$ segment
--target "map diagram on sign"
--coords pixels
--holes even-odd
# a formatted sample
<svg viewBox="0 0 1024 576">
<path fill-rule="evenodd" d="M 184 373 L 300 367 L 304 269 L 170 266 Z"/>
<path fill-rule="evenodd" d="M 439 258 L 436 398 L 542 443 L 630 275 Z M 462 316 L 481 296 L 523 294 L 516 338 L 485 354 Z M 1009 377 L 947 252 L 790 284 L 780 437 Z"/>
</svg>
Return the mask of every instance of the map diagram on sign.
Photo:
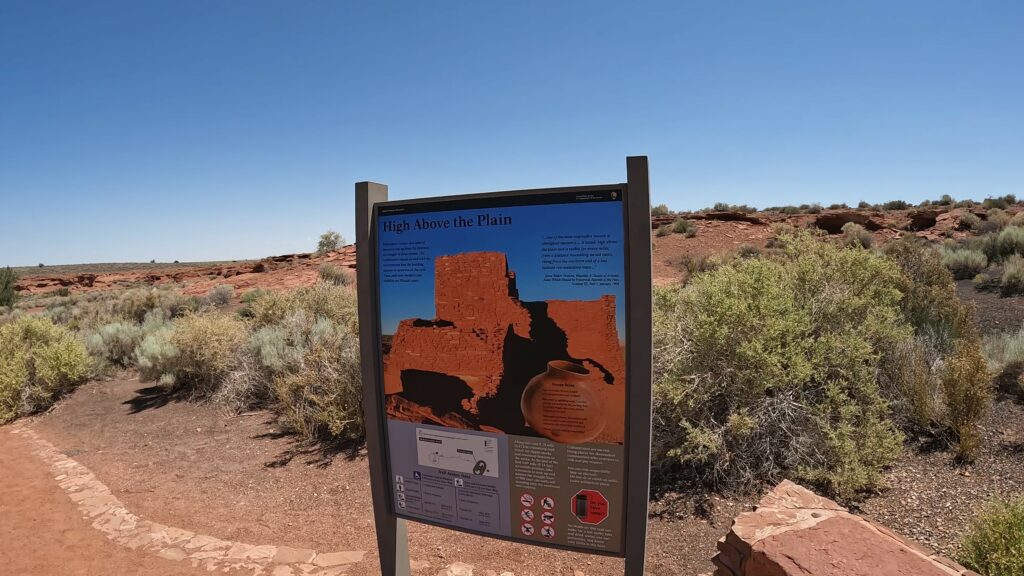
<svg viewBox="0 0 1024 576">
<path fill-rule="evenodd" d="M 497 440 L 490 437 L 439 431 L 417 428 L 417 457 L 419 465 L 469 474 L 499 477 Z"/>
</svg>

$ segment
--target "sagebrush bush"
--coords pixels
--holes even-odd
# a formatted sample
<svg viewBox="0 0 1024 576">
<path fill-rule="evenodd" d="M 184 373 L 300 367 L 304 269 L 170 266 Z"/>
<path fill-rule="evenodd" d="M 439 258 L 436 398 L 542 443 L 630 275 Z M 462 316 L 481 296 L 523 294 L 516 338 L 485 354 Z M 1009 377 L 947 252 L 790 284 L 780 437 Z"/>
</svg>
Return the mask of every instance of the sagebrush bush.
<svg viewBox="0 0 1024 576">
<path fill-rule="evenodd" d="M 337 286 L 323 282 L 319 282 L 313 286 L 300 288 L 290 293 L 271 292 L 262 296 L 250 303 L 251 310 L 255 326 L 259 327 L 280 323 L 287 317 L 300 310 L 306 312 L 313 319 L 324 317 L 344 326 L 353 328 L 352 332 L 357 333 L 358 312 L 354 289 L 350 287 Z"/>
<path fill-rule="evenodd" d="M 985 254 L 977 250 L 965 249 L 959 249 L 955 250 L 943 250 L 942 257 L 942 262 L 944 266 L 950 270 L 956 279 L 968 279 L 973 278 L 988 266 L 988 259 Z"/>
<path fill-rule="evenodd" d="M 348 286 L 352 284 L 354 280 L 353 275 L 347 270 L 342 269 L 330 263 L 324 263 L 319 268 L 318 273 L 321 281 L 338 286 Z"/>
<path fill-rule="evenodd" d="M 677 219 L 672 225 L 672 233 L 682 234 L 688 238 L 696 236 L 697 232 L 697 225 L 692 221 L 685 219 Z"/>
<path fill-rule="evenodd" d="M 672 232 L 672 227 L 668 225 L 663 225 L 658 227 L 655 233 L 656 237 L 664 237 L 669 236 Z"/>
<path fill-rule="evenodd" d="M 90 367 L 90 358 L 84 346 L 70 331 L 40 316 L 23 316 L 12 322 L 0 327 L 0 423 L 9 422 L 20 416 L 28 415 L 48 407 L 63 394 L 85 381 Z"/>
<path fill-rule="evenodd" d="M 1018 254 L 1015 254 L 1004 262 L 1002 275 L 1000 279 L 1000 289 L 1003 295 L 1008 296 L 1019 295 L 1024 294 L 1024 257 Z"/>
<path fill-rule="evenodd" d="M 976 518 L 970 531 L 961 544 L 958 560 L 964 566 L 986 576 L 1019 576 L 1024 573 L 1024 496 L 1015 499 L 996 501 L 989 505 L 987 510 Z"/>
<path fill-rule="evenodd" d="M 134 353 L 136 365 L 143 381 L 155 381 L 169 385 L 174 383 L 175 369 L 178 358 L 178 350 L 172 340 L 173 326 L 167 325 L 146 335 L 139 343 Z"/>
<path fill-rule="evenodd" d="M 962 230 L 975 230 L 980 226 L 981 222 L 980 217 L 970 212 L 965 212 L 959 217 L 958 228 Z"/>
<path fill-rule="evenodd" d="M 16 273 L 8 266 L 0 270 L 0 307 L 11 307 L 15 304 L 17 295 L 15 289 L 18 277 Z"/>
<path fill-rule="evenodd" d="M 135 350 L 143 337 L 142 326 L 127 322 L 117 322 L 104 325 L 94 332 L 86 336 L 86 347 L 90 354 L 101 363 L 107 363 L 124 368 L 134 364 Z"/>
<path fill-rule="evenodd" d="M 886 202 L 881 206 L 885 210 L 903 210 L 908 208 L 911 206 L 908 202 L 901 200 L 895 200 Z"/>
<path fill-rule="evenodd" d="M 114 305 L 114 311 L 124 317 L 137 323 L 143 322 L 147 314 L 156 308 L 166 311 L 171 317 L 177 317 L 189 311 L 193 311 L 198 308 L 199 303 L 197 299 L 184 296 L 174 289 L 151 287 L 149 288 L 136 288 L 123 292 Z"/>
<path fill-rule="evenodd" d="M 874 238 L 873 234 L 861 225 L 854 222 L 847 222 L 842 227 L 843 241 L 846 245 L 861 248 L 869 248 L 873 245 Z"/>
<path fill-rule="evenodd" d="M 958 460 L 972 462 L 976 456 L 981 443 L 981 434 L 979 423 L 991 401 L 991 378 L 978 341 L 966 338 L 961 338 L 953 355 L 947 360 L 942 379 L 943 398 L 945 409 L 944 419 L 957 441 L 956 454 Z"/>
<path fill-rule="evenodd" d="M 713 487 L 749 488 L 759 482 L 773 482 L 791 473 L 844 497 L 879 484 L 881 468 L 892 462 L 901 448 L 901 435 L 890 422 L 888 408 L 875 379 L 882 353 L 911 338 L 913 330 L 901 316 L 900 271 L 891 261 L 868 251 L 839 248 L 804 235 L 789 239 L 782 257 L 738 260 L 694 278 L 688 288 L 666 287 L 655 290 L 655 454 L 661 472 Z"/>
<path fill-rule="evenodd" d="M 986 335 L 983 340 L 983 349 L 990 371 L 998 373 L 1013 365 L 1024 367 L 1024 327 L 1020 330 Z"/>
<path fill-rule="evenodd" d="M 670 212 L 669 208 L 664 204 L 660 204 L 658 205 L 652 206 L 651 211 L 651 216 L 667 216 Z"/>
<path fill-rule="evenodd" d="M 244 322 L 233 316 L 224 314 L 210 313 L 206 314 L 189 314 L 175 321 L 169 340 L 178 353 L 171 365 L 171 371 L 161 375 L 161 380 L 172 381 L 176 388 L 194 396 L 207 396 L 213 393 L 225 377 L 236 365 L 239 354 L 247 339 L 247 328 Z"/>
<path fill-rule="evenodd" d="M 209 305 L 216 307 L 222 307 L 226 306 L 230 303 L 234 293 L 234 287 L 230 285 L 225 284 L 223 285 L 218 285 L 210 289 L 205 296 L 205 302 Z"/>
<path fill-rule="evenodd" d="M 347 328 L 322 317 L 313 324 L 308 336 L 307 347 L 299 369 L 274 377 L 274 391 L 283 412 L 283 423 L 290 429 L 305 437 L 335 440 L 357 440 L 362 438 L 364 431 L 361 403 L 362 395 L 358 337 Z"/>
<path fill-rule="evenodd" d="M 316 253 L 321 254 L 336 250 L 342 246 L 344 242 L 343 237 L 337 232 L 332 230 L 328 230 L 321 235 L 318 242 Z"/>
</svg>

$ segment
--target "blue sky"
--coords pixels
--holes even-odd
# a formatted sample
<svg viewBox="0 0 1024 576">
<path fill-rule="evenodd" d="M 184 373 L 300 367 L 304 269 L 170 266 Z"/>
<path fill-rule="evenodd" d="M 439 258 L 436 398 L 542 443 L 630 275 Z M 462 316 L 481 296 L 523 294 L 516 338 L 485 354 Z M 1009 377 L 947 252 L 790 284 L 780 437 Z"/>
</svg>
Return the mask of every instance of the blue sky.
<svg viewBox="0 0 1024 576">
<path fill-rule="evenodd" d="M 221 1 L 61 2 L 6 0 L 0 6 L 0 261 L 5 264 L 232 259 L 311 250 L 319 233 L 331 227 L 352 238 L 352 183 L 368 179 L 388 183 L 393 198 L 622 181 L 627 154 L 649 155 L 654 201 L 679 209 L 698 208 L 718 201 L 767 205 L 956 197 L 1024 194 L 1024 3 L 943 1 L 867 2 L 601 2 L 235 2 Z"/>
<path fill-rule="evenodd" d="M 382 277 L 388 270 L 383 252 L 389 244 L 393 247 L 398 243 L 426 242 L 426 272 L 415 282 L 381 282 L 380 300 L 382 333 L 393 334 L 401 320 L 408 318 L 436 318 L 434 299 L 434 260 L 439 256 L 474 251 L 491 251 L 505 253 L 510 271 L 516 273 L 516 285 L 521 301 L 564 300 L 595 300 L 604 295 L 616 296 L 616 317 L 620 340 L 625 336 L 624 316 L 625 284 L 621 279 L 625 273 L 622 202 L 596 202 L 456 210 L 380 217 L 379 239 L 381 270 Z M 542 264 L 543 241 L 554 236 L 567 237 L 607 233 L 608 259 L 587 269 L 575 271 L 553 269 L 545 270 Z M 459 228 L 445 230 L 415 229 L 414 221 L 421 218 L 452 221 L 459 216 L 475 221 L 480 214 L 510 217 L 511 225 Z M 569 276 L 577 274 L 614 276 L 620 280 L 615 286 L 576 286 L 569 282 L 545 281 L 545 272 Z M 408 229 L 401 232 L 387 232 L 382 228 L 387 221 L 409 223 Z M 564 261 L 565 256 L 557 256 L 556 261 Z"/>
</svg>

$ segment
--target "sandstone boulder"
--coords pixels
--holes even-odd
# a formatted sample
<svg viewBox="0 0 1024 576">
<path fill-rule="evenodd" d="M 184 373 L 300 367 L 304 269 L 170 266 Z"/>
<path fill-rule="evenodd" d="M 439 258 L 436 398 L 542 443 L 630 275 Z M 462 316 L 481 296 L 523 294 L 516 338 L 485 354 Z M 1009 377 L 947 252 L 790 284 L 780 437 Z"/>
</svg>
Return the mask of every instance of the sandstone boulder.
<svg viewBox="0 0 1024 576">
<path fill-rule="evenodd" d="M 713 559 L 716 576 L 978 576 L 971 571 L 946 558 L 939 556 L 883 527 L 856 516 L 837 504 L 789 481 L 783 481 L 761 500 L 755 511 L 743 514 L 736 518 L 730 532 L 718 542 L 718 552 Z"/>
</svg>

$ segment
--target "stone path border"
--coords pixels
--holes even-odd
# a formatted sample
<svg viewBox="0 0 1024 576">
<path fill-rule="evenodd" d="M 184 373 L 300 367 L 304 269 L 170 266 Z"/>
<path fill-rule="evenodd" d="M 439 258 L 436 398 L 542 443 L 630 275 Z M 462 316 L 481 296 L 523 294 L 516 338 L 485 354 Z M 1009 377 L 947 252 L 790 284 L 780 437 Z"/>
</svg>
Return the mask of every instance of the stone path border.
<svg viewBox="0 0 1024 576">
<path fill-rule="evenodd" d="M 194 567 L 223 572 L 238 570 L 251 572 L 252 576 L 343 576 L 352 565 L 364 560 L 365 551 L 343 551 L 319 553 L 313 550 L 269 545 L 254 545 L 224 540 L 142 519 L 130 512 L 91 471 L 63 453 L 30 429 L 19 427 L 10 431 L 30 440 L 36 454 L 49 464 L 56 480 L 91 525 L 117 544 L 131 549 L 147 551 L 165 559 L 189 562 Z"/>
</svg>

